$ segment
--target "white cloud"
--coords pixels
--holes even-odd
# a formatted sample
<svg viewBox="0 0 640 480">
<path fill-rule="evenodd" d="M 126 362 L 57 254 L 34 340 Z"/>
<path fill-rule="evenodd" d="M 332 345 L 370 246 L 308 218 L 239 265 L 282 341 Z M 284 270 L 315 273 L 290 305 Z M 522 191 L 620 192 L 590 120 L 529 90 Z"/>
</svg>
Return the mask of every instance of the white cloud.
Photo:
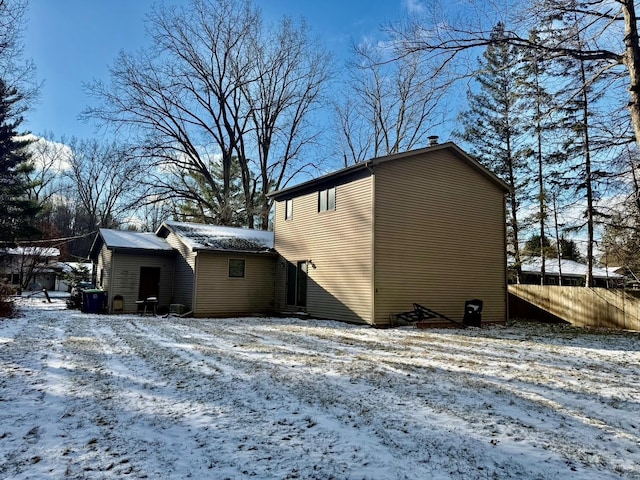
<svg viewBox="0 0 640 480">
<path fill-rule="evenodd" d="M 32 159 L 37 170 L 49 170 L 53 172 L 60 173 L 70 169 L 70 159 L 72 155 L 72 151 L 70 147 L 63 143 L 48 140 L 42 137 L 38 137 L 33 135 L 29 135 L 26 137 L 34 141 L 30 146 L 32 154 Z"/>
<path fill-rule="evenodd" d="M 426 8 L 425 4 L 420 0 L 402 0 L 403 5 L 405 9 L 406 9 L 408 13 L 417 14 L 421 14 L 425 12 Z"/>
</svg>

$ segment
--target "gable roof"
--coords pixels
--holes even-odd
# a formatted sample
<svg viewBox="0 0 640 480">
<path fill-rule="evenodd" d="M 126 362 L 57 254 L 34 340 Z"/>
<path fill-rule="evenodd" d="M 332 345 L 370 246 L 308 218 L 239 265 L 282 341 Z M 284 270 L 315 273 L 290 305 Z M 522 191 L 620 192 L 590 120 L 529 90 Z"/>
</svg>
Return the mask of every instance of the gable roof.
<svg viewBox="0 0 640 480">
<path fill-rule="evenodd" d="M 365 175 L 370 175 L 372 167 L 381 163 L 389 162 L 420 155 L 432 153 L 443 150 L 447 150 L 486 177 L 507 194 L 511 189 L 504 181 L 465 152 L 453 142 L 448 142 L 419 149 L 404 152 L 375 158 L 350 166 L 305 182 L 267 194 L 275 200 L 279 200 L 285 197 L 292 197 L 315 188 L 319 185 L 331 182 L 336 182 Z"/>
<path fill-rule="evenodd" d="M 117 230 L 101 228 L 96 236 L 90 250 L 89 258 L 95 258 L 103 245 L 110 250 L 144 251 L 162 253 L 172 252 L 174 250 L 165 239 L 159 237 L 151 232 L 141 232 Z"/>
<path fill-rule="evenodd" d="M 193 223 L 165 221 L 156 232 L 157 236 L 166 238 L 170 231 L 179 237 L 183 243 L 193 251 L 220 251 L 254 253 L 272 253 L 274 246 L 274 233 L 269 231 Z"/>
</svg>

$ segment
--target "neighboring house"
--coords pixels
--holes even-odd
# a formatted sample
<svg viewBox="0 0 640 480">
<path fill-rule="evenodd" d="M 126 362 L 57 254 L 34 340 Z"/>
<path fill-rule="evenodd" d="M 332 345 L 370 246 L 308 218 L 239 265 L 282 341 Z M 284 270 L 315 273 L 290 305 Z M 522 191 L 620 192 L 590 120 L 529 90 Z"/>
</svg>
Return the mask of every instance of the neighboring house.
<svg viewBox="0 0 640 480">
<path fill-rule="evenodd" d="M 74 281 L 91 281 L 92 271 L 92 264 L 87 262 L 58 262 L 57 266 L 58 274 L 56 278 L 56 283 L 55 290 L 63 292 L 70 292 L 73 286 Z M 74 276 L 79 277 L 74 279 Z"/>
<path fill-rule="evenodd" d="M 451 142 L 409 152 L 377 158 L 271 194 L 275 202 L 275 249 L 281 256 L 276 268 L 275 308 L 283 312 L 304 311 L 313 316 L 383 326 L 392 324 L 393 315 L 410 310 L 416 302 L 458 321 L 463 317 L 465 300 L 480 299 L 484 302 L 482 321 L 504 322 L 507 317 L 506 242 L 506 221 L 505 196 L 510 189 L 506 184 Z"/>
<path fill-rule="evenodd" d="M 273 279 L 276 255 L 273 249 L 273 233 L 246 229 L 176 222 L 164 222 L 155 234 L 104 229 L 100 229 L 91 249 L 90 257 L 96 266 L 96 285 L 107 291 L 108 310 L 113 312 L 114 298 L 121 297 L 124 303 L 123 311 L 131 313 L 137 311 L 137 301 L 155 297 L 161 310 L 168 310 L 171 304 L 179 305 L 196 316 L 225 316 L 273 312 Z"/>
<path fill-rule="evenodd" d="M 109 311 L 113 311 L 114 297 L 120 297 L 124 303 L 122 311 L 131 313 L 137 310 L 136 301 L 154 297 L 158 298 L 160 306 L 168 307 L 173 294 L 173 284 L 175 252 L 167 242 L 153 233 L 144 233 L 106 229 L 100 229 L 91 247 L 89 257 L 95 265 L 95 285 L 107 291 L 107 303 Z"/>
<path fill-rule="evenodd" d="M 43 288 L 50 290 L 55 289 L 56 275 L 56 266 L 60 253 L 59 248 L 30 246 L 20 246 L 22 247 L 0 249 L 0 276 L 6 278 L 9 285 L 17 289 L 25 288 L 28 290 L 39 290 Z"/>
<path fill-rule="evenodd" d="M 175 277 L 172 303 L 185 305 L 196 316 L 227 316 L 273 312 L 274 274 L 276 255 L 273 249 L 273 232 L 248 229 L 166 221 L 163 223 L 156 233 L 178 252 L 175 264 Z"/>
<path fill-rule="evenodd" d="M 560 285 L 559 278 L 563 286 L 584 286 L 586 282 L 586 277 L 588 268 L 587 265 L 572 260 L 562 259 L 559 264 L 557 258 L 547 258 L 545 262 L 545 285 Z M 542 262 L 540 257 L 533 257 L 525 259 L 521 263 L 521 278 L 520 283 L 525 284 L 532 284 L 541 285 L 541 279 Z M 608 288 L 613 287 L 620 287 L 624 285 L 624 276 L 614 272 L 609 269 L 593 266 L 592 273 L 595 286 Z"/>
</svg>

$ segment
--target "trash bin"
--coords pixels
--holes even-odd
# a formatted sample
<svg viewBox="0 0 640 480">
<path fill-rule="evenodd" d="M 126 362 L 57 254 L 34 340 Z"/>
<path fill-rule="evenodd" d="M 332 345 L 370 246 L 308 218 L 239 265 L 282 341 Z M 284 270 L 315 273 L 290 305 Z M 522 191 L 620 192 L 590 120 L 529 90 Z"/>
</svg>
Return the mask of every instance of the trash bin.
<svg viewBox="0 0 640 480">
<path fill-rule="evenodd" d="M 96 289 L 88 289 L 83 291 L 82 302 L 82 311 L 86 313 L 100 313 L 104 311 L 106 300 L 106 292 L 102 290 Z"/>
<path fill-rule="evenodd" d="M 481 327 L 482 310 L 483 306 L 483 300 L 473 299 L 475 300 L 469 300 L 465 302 L 465 311 L 463 319 L 463 324 L 466 326 Z"/>
</svg>

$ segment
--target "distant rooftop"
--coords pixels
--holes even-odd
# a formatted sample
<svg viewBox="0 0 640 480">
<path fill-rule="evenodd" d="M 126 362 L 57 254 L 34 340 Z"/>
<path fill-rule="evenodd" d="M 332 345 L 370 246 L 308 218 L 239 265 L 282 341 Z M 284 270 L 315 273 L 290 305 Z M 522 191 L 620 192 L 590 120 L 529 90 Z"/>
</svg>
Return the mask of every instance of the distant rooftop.
<svg viewBox="0 0 640 480">
<path fill-rule="evenodd" d="M 47 257 L 56 257 L 60 256 L 60 251 L 58 248 L 48 247 L 26 246 L 24 247 L 8 248 L 4 249 L 0 249 L 0 252 L 10 255 L 30 256 Z"/>
<path fill-rule="evenodd" d="M 570 260 L 562 259 L 561 262 L 562 276 L 571 276 L 582 277 L 586 275 L 587 271 L 587 265 Z M 532 273 L 541 274 L 541 257 L 534 257 L 522 261 L 522 271 L 526 273 Z M 593 265 L 593 277 L 605 279 L 608 278 L 612 279 L 619 278 L 623 278 L 623 276 Z M 545 264 L 545 273 L 548 275 L 559 275 L 559 269 L 558 260 L 553 258 L 547 258 Z"/>
</svg>

